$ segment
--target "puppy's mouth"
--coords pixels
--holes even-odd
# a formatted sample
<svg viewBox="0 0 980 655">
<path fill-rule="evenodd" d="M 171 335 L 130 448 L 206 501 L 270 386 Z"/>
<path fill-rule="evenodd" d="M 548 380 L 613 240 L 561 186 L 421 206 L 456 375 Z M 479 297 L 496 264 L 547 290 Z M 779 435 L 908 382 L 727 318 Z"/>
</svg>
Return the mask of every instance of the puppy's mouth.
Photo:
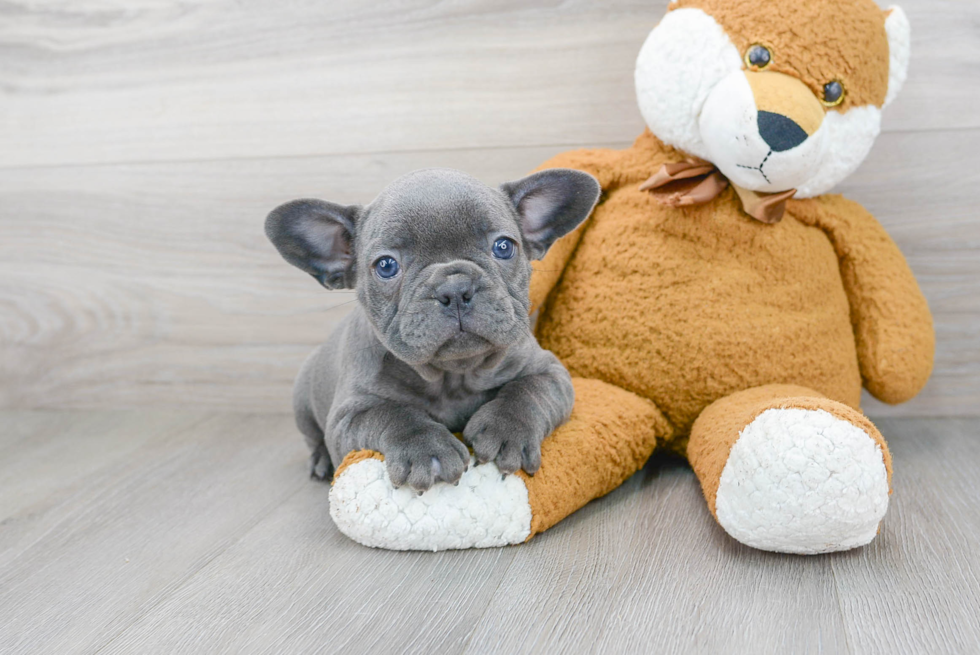
<svg viewBox="0 0 980 655">
<path fill-rule="evenodd" d="M 469 359 L 487 354 L 495 347 L 490 341 L 471 332 L 460 330 L 441 345 L 433 356 L 433 361 L 444 362 L 449 362 Z"/>
</svg>

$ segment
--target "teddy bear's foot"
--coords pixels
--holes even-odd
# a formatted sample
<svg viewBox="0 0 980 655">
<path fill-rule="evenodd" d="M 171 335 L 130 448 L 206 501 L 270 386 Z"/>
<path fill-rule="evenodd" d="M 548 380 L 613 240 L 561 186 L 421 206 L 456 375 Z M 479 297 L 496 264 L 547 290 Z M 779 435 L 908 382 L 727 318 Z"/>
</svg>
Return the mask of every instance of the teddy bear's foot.
<svg viewBox="0 0 980 655">
<path fill-rule="evenodd" d="M 770 551 L 803 554 L 814 554 L 845 550 L 868 544 L 875 536 L 888 505 L 890 461 L 884 441 L 872 424 L 857 411 L 801 388 L 782 388 L 773 396 L 764 388 L 733 395 L 708 408 L 693 429 L 689 453 L 719 524 L 734 538 L 749 546 Z"/>
<path fill-rule="evenodd" d="M 477 466 L 473 459 L 457 485 L 438 483 L 421 494 L 408 487 L 395 488 L 392 484 L 381 456 L 370 451 L 357 451 L 349 455 L 339 468 L 330 492 L 330 512 L 335 523 L 345 535 L 367 546 L 396 550 L 438 550 L 503 546 L 525 541 L 531 535 L 531 508 L 524 479 L 517 475 L 503 476 L 493 463 Z"/>
<path fill-rule="evenodd" d="M 330 514 L 341 532 L 367 546 L 398 550 L 434 550 L 499 546 L 520 543 L 552 526 L 590 501 L 613 490 L 643 465 L 660 439 L 670 434 L 668 422 L 651 402 L 600 381 L 574 379 L 576 402 L 570 420 L 542 442 L 542 466 L 532 478 L 522 471 L 504 477 L 494 463 L 470 465 L 456 486 L 440 482 L 421 495 L 408 488 L 394 488 L 380 454 L 369 451 L 351 452 L 337 468 L 330 494 Z"/>
<path fill-rule="evenodd" d="M 881 450 L 872 437 L 858 427 L 825 411 L 790 408 L 766 410 L 746 427 L 734 445 L 721 476 L 716 498 L 717 520 L 728 533 L 742 543 L 765 550 L 804 554 L 822 553 L 849 549 L 867 544 L 874 538 L 888 505 L 889 485 Z"/>
</svg>

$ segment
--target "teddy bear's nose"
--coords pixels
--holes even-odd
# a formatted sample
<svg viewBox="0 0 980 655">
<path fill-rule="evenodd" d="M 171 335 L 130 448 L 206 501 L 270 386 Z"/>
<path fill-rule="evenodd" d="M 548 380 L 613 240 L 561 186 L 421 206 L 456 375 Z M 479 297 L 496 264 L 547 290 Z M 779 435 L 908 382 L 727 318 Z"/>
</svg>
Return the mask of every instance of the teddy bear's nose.
<svg viewBox="0 0 980 655">
<path fill-rule="evenodd" d="M 806 131 L 790 118 L 777 113 L 759 110 L 757 119 L 760 135 L 773 151 L 780 152 L 792 149 L 805 141 L 808 137 Z"/>
</svg>

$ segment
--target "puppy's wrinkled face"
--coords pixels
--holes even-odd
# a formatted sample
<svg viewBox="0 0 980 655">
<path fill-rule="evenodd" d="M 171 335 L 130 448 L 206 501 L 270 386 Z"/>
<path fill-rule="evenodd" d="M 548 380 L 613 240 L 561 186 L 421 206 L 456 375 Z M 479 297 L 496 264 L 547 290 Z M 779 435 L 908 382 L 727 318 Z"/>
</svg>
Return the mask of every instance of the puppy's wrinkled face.
<svg viewBox="0 0 980 655">
<path fill-rule="evenodd" d="M 278 207 L 266 220 L 266 233 L 285 259 L 310 274 L 328 288 L 356 288 L 360 302 L 383 345 L 398 358 L 414 366 L 429 366 L 441 370 L 466 370 L 508 346 L 529 337 L 529 302 L 530 260 L 542 258 L 553 242 L 579 225 L 590 213 L 601 191 L 596 180 L 583 172 L 552 168 L 494 189 L 459 171 L 430 169 L 411 173 L 394 181 L 367 207 L 338 205 L 318 200 L 297 200 Z"/>
<path fill-rule="evenodd" d="M 364 212 L 355 239 L 358 296 L 385 346 L 399 358 L 413 364 L 427 364 L 450 370 L 530 335 L 528 291 L 531 267 L 515 208 L 504 194 L 458 172 L 429 170 L 412 173 L 392 183 Z"/>
</svg>

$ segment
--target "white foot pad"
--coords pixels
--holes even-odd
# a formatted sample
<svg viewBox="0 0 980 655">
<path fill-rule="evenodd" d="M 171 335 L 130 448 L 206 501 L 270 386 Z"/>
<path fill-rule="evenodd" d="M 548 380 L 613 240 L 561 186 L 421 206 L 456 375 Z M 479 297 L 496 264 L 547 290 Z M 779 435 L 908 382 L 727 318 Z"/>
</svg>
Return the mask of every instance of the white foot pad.
<svg viewBox="0 0 980 655">
<path fill-rule="evenodd" d="M 721 477 L 716 499 L 716 511 L 719 523 L 732 537 L 749 546 L 770 551 L 804 554 L 813 554 L 845 550 L 867 544 L 874 538 L 888 505 L 889 486 L 881 448 L 868 434 L 858 427 L 823 410 L 771 409 L 762 413 L 744 429 L 733 447 Z"/>
<path fill-rule="evenodd" d="M 330 493 L 330 513 L 338 528 L 351 539 L 367 546 L 396 550 L 432 550 L 496 547 L 523 542 L 530 535 L 531 513 L 526 485 L 517 475 L 503 476 L 494 463 L 476 466 L 473 459 L 457 486 L 439 482 L 421 495 L 407 487 L 395 488 L 391 482 L 383 462 L 377 459 L 365 459 L 348 466 L 333 483 Z"/>
</svg>

